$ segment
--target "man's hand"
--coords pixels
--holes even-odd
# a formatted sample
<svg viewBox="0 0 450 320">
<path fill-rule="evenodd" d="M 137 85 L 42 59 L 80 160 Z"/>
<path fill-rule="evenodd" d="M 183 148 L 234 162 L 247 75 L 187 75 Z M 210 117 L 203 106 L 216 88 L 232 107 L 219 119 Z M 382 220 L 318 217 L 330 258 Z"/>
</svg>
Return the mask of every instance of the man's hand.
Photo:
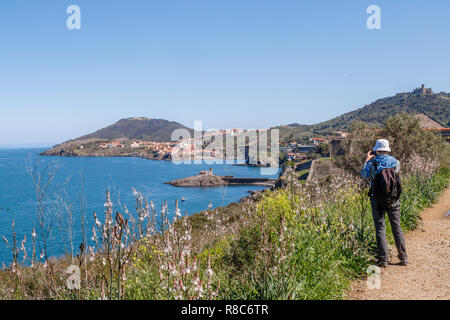
<svg viewBox="0 0 450 320">
<path fill-rule="evenodd" d="M 365 162 L 366 163 L 375 157 L 376 156 L 372 154 L 372 151 L 369 151 L 367 154 L 367 156 Z"/>
</svg>

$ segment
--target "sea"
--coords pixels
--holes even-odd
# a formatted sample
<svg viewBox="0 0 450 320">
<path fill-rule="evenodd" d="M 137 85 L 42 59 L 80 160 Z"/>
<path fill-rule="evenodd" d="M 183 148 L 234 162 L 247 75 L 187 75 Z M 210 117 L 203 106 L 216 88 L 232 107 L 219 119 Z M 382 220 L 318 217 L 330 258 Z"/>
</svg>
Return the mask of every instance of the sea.
<svg viewBox="0 0 450 320">
<path fill-rule="evenodd" d="M 148 202 L 152 201 L 157 209 L 167 200 L 169 217 L 175 217 L 175 201 L 179 200 L 179 207 L 182 213 L 190 215 L 206 210 L 211 203 L 213 208 L 236 202 L 254 190 L 263 190 L 264 186 L 223 186 L 204 188 L 179 188 L 163 183 L 173 180 L 195 175 L 200 171 L 212 168 L 215 174 L 239 177 L 262 177 L 277 178 L 278 173 L 271 176 L 261 176 L 261 168 L 226 164 L 178 164 L 170 162 L 126 157 L 43 157 L 38 154 L 45 149 L 0 149 L 0 266 L 10 264 L 13 259 L 13 234 L 15 233 L 18 249 L 26 236 L 24 246 L 28 256 L 32 254 L 32 239 L 33 227 L 37 229 L 37 197 L 36 186 L 40 184 L 42 193 L 45 187 L 45 194 L 50 198 L 45 198 L 43 203 L 53 224 L 47 239 L 48 252 L 50 256 L 58 257 L 68 253 L 68 238 L 67 234 L 68 217 L 72 217 L 73 241 L 76 253 L 82 238 L 81 231 L 81 211 L 85 212 L 87 218 L 88 238 L 90 238 L 95 212 L 100 216 L 105 211 L 106 193 L 110 191 L 114 210 L 123 212 L 125 205 L 131 213 L 136 204 L 133 192 L 133 188 L 141 193 Z M 39 258 L 41 248 L 38 244 L 36 254 Z M 41 182 L 37 183 L 36 175 L 41 177 Z M 23 252 L 19 253 L 19 262 L 23 256 Z M 32 170 L 36 173 L 33 181 Z"/>
</svg>

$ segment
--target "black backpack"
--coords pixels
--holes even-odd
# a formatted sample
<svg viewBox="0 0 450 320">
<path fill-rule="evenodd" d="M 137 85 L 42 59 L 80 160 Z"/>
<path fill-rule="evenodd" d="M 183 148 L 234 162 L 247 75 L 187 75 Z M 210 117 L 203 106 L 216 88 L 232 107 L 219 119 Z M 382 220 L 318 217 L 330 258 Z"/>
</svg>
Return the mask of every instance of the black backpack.
<svg viewBox="0 0 450 320">
<path fill-rule="evenodd" d="M 380 207 L 387 208 L 389 207 L 400 198 L 402 190 L 401 180 L 399 175 L 394 168 L 385 168 L 376 173 L 372 182 L 372 186 L 371 191 L 377 202 Z M 375 160 L 373 163 L 376 171 L 377 169 L 377 163 Z"/>
</svg>

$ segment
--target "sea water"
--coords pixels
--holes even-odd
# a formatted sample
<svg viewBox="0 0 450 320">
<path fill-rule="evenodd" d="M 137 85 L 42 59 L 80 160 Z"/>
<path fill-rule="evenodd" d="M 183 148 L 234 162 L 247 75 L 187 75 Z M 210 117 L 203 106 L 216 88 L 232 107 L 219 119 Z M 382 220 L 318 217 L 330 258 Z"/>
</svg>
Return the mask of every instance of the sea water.
<svg viewBox="0 0 450 320">
<path fill-rule="evenodd" d="M 48 165 L 48 172 L 52 172 L 53 168 L 57 168 L 55 175 L 47 194 L 53 199 L 64 198 L 64 203 L 70 205 L 73 216 L 73 228 L 75 252 L 81 241 L 81 198 L 85 199 L 84 209 L 88 220 L 88 225 L 92 226 L 94 212 L 103 213 L 106 193 L 110 189 L 114 210 L 123 212 L 124 204 L 132 212 L 135 204 L 132 187 L 139 191 L 159 209 L 164 202 L 168 203 L 169 217 L 173 217 L 175 210 L 175 200 L 187 199 L 183 202 L 179 201 L 180 212 L 190 215 L 207 209 L 211 200 L 213 207 L 225 206 L 246 196 L 250 190 L 261 190 L 265 188 L 261 186 L 224 186 L 204 188 L 178 188 L 163 183 L 173 180 L 195 175 L 200 171 L 212 169 L 216 175 L 231 175 L 237 177 L 261 177 L 259 168 L 253 167 L 218 164 L 175 164 L 169 161 L 159 161 L 136 158 L 110 157 L 85 157 L 81 158 L 47 157 L 38 156 L 42 149 L 0 149 L 0 237 L 4 236 L 12 246 L 12 221 L 15 229 L 18 247 L 26 234 L 27 238 L 26 247 L 30 256 L 31 233 L 36 226 L 36 188 L 30 173 L 27 169 L 37 158 L 44 168 Z M 60 256 L 67 252 L 67 245 L 63 239 L 64 231 L 60 228 L 61 224 L 56 218 L 47 242 L 49 254 L 53 256 Z M 0 244 L 0 262 L 11 263 L 13 253 L 3 240 Z M 46 203 L 47 210 L 58 210 L 55 203 Z M 67 215 L 68 207 L 60 211 Z M 87 231 L 89 239 L 91 235 L 91 230 Z M 268 178 L 277 178 L 276 174 Z"/>
</svg>

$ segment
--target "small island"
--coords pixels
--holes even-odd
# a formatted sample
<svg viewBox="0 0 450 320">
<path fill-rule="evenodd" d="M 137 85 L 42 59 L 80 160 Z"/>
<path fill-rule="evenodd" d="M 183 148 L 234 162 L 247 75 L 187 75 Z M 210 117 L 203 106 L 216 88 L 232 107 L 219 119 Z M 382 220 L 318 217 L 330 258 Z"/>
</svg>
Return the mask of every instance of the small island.
<svg viewBox="0 0 450 320">
<path fill-rule="evenodd" d="M 229 185 L 250 185 L 269 186 L 273 186 L 275 182 L 275 179 L 263 178 L 237 178 L 233 176 L 222 176 L 214 175 L 211 167 L 209 171 L 202 171 L 198 174 L 194 176 L 188 177 L 167 182 L 165 183 L 177 187 L 211 187 Z"/>
</svg>

